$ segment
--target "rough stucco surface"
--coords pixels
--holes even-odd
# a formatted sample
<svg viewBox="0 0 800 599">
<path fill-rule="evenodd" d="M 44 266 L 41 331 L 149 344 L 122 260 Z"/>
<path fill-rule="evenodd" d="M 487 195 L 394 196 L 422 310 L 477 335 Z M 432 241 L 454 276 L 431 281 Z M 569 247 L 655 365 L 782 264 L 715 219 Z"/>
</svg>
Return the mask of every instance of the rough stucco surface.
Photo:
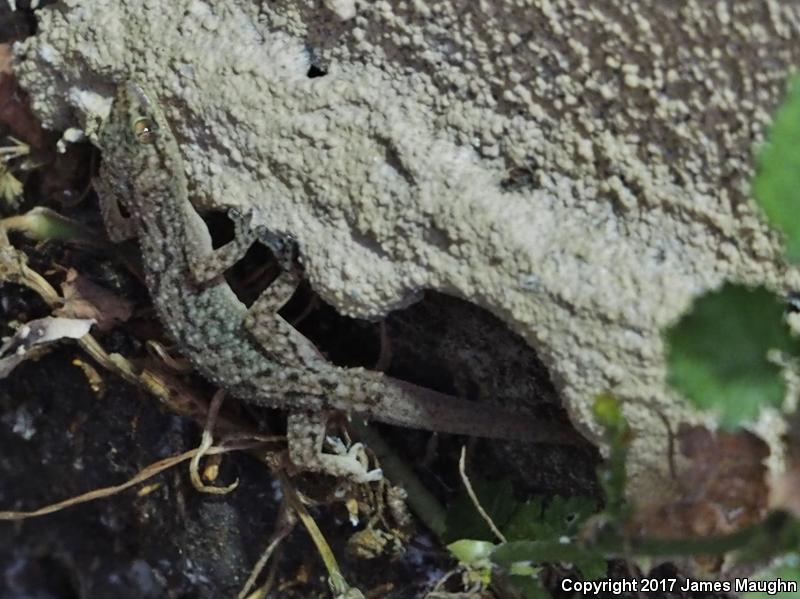
<svg viewBox="0 0 800 599">
<path fill-rule="evenodd" d="M 416 290 L 432 288 L 463 297 L 496 313 L 535 348 L 547 365 L 576 424 L 594 440 L 600 434 L 589 411 L 594 394 L 610 389 L 623 399 L 637 434 L 631 460 L 635 492 L 663 489 L 666 435 L 654 405 L 674 422 L 695 418 L 682 401 L 665 390 L 660 329 L 680 314 L 695 295 L 730 278 L 782 287 L 797 279 L 779 266 L 776 238 L 764 227 L 747 197 L 754 148 L 782 94 L 789 69 L 800 57 L 800 4 L 766 1 L 459 0 L 356 3 L 352 19 L 352 2 L 304 2 L 97 0 L 89 5 L 73 0 L 40 10 L 40 34 L 17 46 L 18 73 L 48 126 L 94 128 L 115 83 L 134 77 L 155 88 L 180 140 L 195 199 L 204 206 L 253 205 L 270 228 L 296 236 L 314 289 L 344 314 L 374 318 L 414 300 Z M 309 79 L 311 64 L 328 74 Z"/>
</svg>

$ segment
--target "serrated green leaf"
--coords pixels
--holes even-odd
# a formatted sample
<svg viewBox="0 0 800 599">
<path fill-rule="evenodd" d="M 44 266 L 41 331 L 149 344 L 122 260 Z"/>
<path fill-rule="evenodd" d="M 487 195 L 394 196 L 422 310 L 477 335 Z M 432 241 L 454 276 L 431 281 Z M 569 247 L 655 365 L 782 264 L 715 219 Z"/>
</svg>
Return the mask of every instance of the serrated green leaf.
<svg viewBox="0 0 800 599">
<path fill-rule="evenodd" d="M 514 513 L 502 530 L 508 541 L 537 540 L 544 540 L 552 536 L 543 522 L 544 510 L 543 501 L 539 498 L 535 498 L 534 500 L 518 506 Z"/>
<path fill-rule="evenodd" d="M 608 565 L 606 560 L 602 555 L 595 553 L 587 552 L 586 556 L 573 562 L 573 565 L 579 570 L 586 581 L 591 581 L 606 577 Z"/>
<path fill-rule="evenodd" d="M 686 315 L 666 332 L 668 371 L 669 382 L 688 399 L 702 409 L 713 409 L 719 414 L 722 425 L 730 428 L 757 416 L 760 406 L 781 406 L 785 392 L 785 386 L 778 366 L 767 359 L 768 350 L 796 351 L 798 344 L 791 336 L 783 319 L 784 305 L 775 295 L 763 288 L 749 288 L 734 284 L 727 284 L 720 289 L 698 298 Z"/>
<path fill-rule="evenodd" d="M 577 496 L 566 498 L 557 496 L 546 506 L 544 520 L 551 525 L 554 532 L 553 538 L 564 536 L 575 537 L 585 520 L 598 511 L 598 506 L 593 499 Z"/>
<path fill-rule="evenodd" d="M 545 508 L 540 498 L 519 506 L 503 529 L 503 533 L 509 541 L 533 540 L 548 541 L 555 541 L 562 537 L 575 537 L 582 523 L 591 515 L 597 511 L 597 504 L 591 499 L 580 497 L 563 498 L 556 496 Z"/>
<path fill-rule="evenodd" d="M 563 543 L 548 541 L 516 541 L 502 544 L 496 547 L 492 554 L 492 561 L 508 569 L 516 562 L 529 562 L 537 565 L 545 563 L 566 562 L 572 563 L 577 558 L 581 557 L 584 550 L 572 542 Z"/>
<path fill-rule="evenodd" d="M 800 260 L 800 78 L 796 78 L 792 83 L 788 96 L 774 118 L 769 134 L 767 143 L 760 154 L 758 171 L 753 183 L 753 193 L 771 223 L 784 233 L 787 258 L 792 261 Z"/>
<path fill-rule="evenodd" d="M 471 539 L 487 541 L 496 541 L 495 537 L 484 519 L 477 510 L 473 502 L 464 490 L 447 510 L 445 525 L 446 529 L 444 537 L 446 541 L 454 541 L 460 539 Z M 491 518 L 497 527 L 502 529 L 518 506 L 518 502 L 514 499 L 512 485 L 509 479 L 495 482 L 488 482 L 476 479 L 470 481 L 482 507 Z"/>
</svg>

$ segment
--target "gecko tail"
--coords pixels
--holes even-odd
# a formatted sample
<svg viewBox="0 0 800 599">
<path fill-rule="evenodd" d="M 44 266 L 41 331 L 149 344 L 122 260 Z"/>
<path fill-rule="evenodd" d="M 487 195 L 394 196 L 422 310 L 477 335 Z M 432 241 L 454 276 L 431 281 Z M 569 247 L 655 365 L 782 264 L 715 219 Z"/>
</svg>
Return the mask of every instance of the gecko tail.
<svg viewBox="0 0 800 599">
<path fill-rule="evenodd" d="M 382 422 L 412 428 L 420 428 L 442 433 L 522 441 L 533 443 L 544 443 L 574 445 L 584 445 L 588 442 L 571 426 L 548 419 L 543 419 L 519 412 L 513 412 L 499 406 L 462 399 L 396 379 L 384 377 L 384 383 L 401 391 L 406 400 L 398 407 L 396 396 L 391 405 L 382 410 L 384 415 L 391 414 L 390 418 L 380 418 Z"/>
</svg>

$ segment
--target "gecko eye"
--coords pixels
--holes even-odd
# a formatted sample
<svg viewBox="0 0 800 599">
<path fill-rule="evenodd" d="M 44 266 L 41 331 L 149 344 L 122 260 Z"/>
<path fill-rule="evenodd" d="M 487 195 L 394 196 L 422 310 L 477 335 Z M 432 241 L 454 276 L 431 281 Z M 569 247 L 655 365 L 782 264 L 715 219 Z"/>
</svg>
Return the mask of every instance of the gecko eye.
<svg viewBox="0 0 800 599">
<path fill-rule="evenodd" d="M 154 120 L 149 117 L 139 117 L 132 123 L 132 130 L 135 137 L 138 142 L 144 144 L 151 144 L 155 142 L 158 132 L 158 128 Z"/>
</svg>

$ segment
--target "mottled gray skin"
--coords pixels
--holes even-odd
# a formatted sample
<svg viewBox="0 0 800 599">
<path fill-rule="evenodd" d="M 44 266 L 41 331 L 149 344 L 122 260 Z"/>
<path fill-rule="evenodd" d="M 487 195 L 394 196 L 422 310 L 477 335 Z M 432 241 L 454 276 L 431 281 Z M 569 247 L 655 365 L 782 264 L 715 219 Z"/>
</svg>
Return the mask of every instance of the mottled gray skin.
<svg viewBox="0 0 800 599">
<path fill-rule="evenodd" d="M 574 442 L 575 434 L 552 424 L 444 395 L 362 369 L 334 367 L 313 351 L 313 346 L 272 311 L 282 303 L 271 286 L 249 311 L 219 275 L 226 263 L 246 249 L 252 239 L 238 239 L 220 250 L 213 250 L 208 230 L 189 200 L 186 178 L 179 147 L 160 109 L 141 86 L 130 84 L 120 87 L 111 115 L 100 137 L 104 161 L 96 184 L 102 199 L 104 216 L 113 236 L 120 237 L 119 203 L 131 214 L 124 226 L 139 239 L 148 288 L 160 317 L 180 349 L 207 378 L 236 397 L 259 404 L 319 415 L 333 409 L 386 423 L 448 433 L 543 442 Z M 329 464 L 307 464 L 361 478 L 364 472 Z M 312 436 L 314 446 L 322 445 L 318 430 L 324 419 L 315 418 L 313 431 L 307 426 L 304 437 Z M 306 452 L 293 452 L 306 462 Z M 199 285 L 198 278 L 211 282 Z M 289 423 L 300 422 L 295 415 Z"/>
</svg>

